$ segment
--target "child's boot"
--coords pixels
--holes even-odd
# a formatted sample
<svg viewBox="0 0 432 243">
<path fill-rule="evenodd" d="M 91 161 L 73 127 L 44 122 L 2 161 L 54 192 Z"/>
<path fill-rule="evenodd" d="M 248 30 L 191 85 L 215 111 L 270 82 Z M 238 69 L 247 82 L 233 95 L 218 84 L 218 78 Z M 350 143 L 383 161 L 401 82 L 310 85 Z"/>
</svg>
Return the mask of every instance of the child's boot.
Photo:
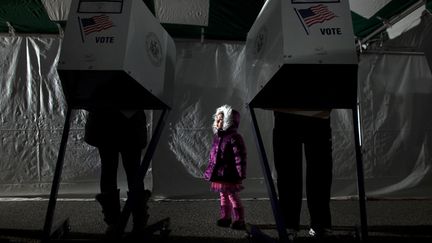
<svg viewBox="0 0 432 243">
<path fill-rule="evenodd" d="M 217 220 L 217 225 L 221 227 L 229 227 L 231 223 L 231 206 L 229 205 L 223 205 L 222 207 L 221 205 L 220 212 L 221 215 L 220 219 Z"/>
<path fill-rule="evenodd" d="M 242 207 L 236 207 L 238 208 L 233 208 L 233 220 L 234 220 L 232 224 L 231 223 L 231 228 L 234 229 L 239 230 L 243 230 L 245 229 L 244 212 L 244 208 Z"/>
</svg>

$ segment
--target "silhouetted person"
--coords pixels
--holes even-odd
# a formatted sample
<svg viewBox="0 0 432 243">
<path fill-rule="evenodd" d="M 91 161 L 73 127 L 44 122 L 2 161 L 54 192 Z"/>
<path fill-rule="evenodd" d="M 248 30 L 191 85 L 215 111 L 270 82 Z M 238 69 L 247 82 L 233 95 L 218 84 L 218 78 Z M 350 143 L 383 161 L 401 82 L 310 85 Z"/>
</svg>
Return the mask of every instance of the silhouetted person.
<svg viewBox="0 0 432 243">
<path fill-rule="evenodd" d="M 207 168 L 204 173 L 204 178 L 211 182 L 211 190 L 219 193 L 220 199 L 220 218 L 217 222 L 217 225 L 223 227 L 230 227 L 234 229 L 245 229 L 244 212 L 244 208 L 241 202 L 238 192 L 243 189 L 242 181 L 246 178 L 246 162 L 247 156 L 245 144 L 243 138 L 237 131 L 240 121 L 240 115 L 238 111 L 234 110 L 229 105 L 225 105 L 217 108 L 216 113 L 213 117 L 214 119 L 213 128 L 214 136 L 209 158 L 209 162 Z"/>
<path fill-rule="evenodd" d="M 141 153 L 147 142 L 146 117 L 144 111 L 140 110 L 124 111 L 111 111 L 97 110 L 89 112 L 85 128 L 85 141 L 89 144 L 98 148 L 101 162 L 100 189 L 100 194 L 96 194 L 96 200 L 101 204 L 104 220 L 108 226 L 105 233 L 109 236 L 113 236 L 119 233 L 115 231 L 119 221 L 121 209 L 120 204 L 120 191 L 117 185 L 117 172 L 119 161 L 120 154 L 127 178 L 128 188 L 128 200 L 131 206 L 131 212 L 133 219 L 133 226 L 132 233 L 139 233 L 146 225 L 148 217 L 147 210 L 147 201 L 150 196 L 150 192 L 145 189 L 143 181 L 138 181 L 138 171 L 141 161 Z"/>
<path fill-rule="evenodd" d="M 332 174 L 332 144 L 330 120 L 330 110 L 325 111 L 310 111 L 290 113 L 275 111 L 274 116 L 273 142 L 274 160 L 275 167 L 277 174 L 277 185 L 282 214 L 291 237 L 295 237 L 299 229 L 303 192 L 303 172 L 302 168 L 303 152 L 302 147 L 304 147 L 304 151 L 306 162 L 306 195 L 310 218 L 310 227 L 309 234 L 316 237 L 326 236 L 330 233 L 331 225 L 330 198 L 331 194 Z"/>
</svg>

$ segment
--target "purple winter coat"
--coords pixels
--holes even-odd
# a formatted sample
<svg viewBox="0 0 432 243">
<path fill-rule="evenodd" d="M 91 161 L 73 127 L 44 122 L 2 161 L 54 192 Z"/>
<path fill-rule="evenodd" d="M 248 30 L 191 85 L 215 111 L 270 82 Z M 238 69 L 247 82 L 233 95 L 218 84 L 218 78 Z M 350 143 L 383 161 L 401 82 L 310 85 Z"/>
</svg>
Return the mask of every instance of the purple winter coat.
<svg viewBox="0 0 432 243">
<path fill-rule="evenodd" d="M 224 124 L 222 129 L 218 131 L 214 127 L 214 136 L 208 164 L 207 168 L 204 173 L 204 178 L 209 181 L 216 182 L 220 182 L 239 183 L 246 178 L 246 163 L 247 155 L 244 141 L 241 135 L 237 131 L 240 120 L 240 116 L 238 112 L 225 105 L 226 106 L 219 107 L 214 117 L 216 122 L 216 117 L 220 112 L 224 112 Z"/>
</svg>

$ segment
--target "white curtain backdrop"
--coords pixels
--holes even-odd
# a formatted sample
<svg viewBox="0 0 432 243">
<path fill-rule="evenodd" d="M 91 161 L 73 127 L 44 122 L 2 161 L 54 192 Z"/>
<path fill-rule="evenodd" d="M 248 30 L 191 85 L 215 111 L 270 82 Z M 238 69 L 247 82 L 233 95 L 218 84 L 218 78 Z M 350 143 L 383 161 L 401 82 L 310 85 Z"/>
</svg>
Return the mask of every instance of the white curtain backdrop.
<svg viewBox="0 0 432 243">
<path fill-rule="evenodd" d="M 430 26 L 430 20 L 426 17 L 421 24 L 400 37 L 376 47 L 378 51 L 360 54 L 358 79 L 363 133 L 363 152 L 366 192 L 369 197 L 429 197 L 432 193 L 432 174 L 431 170 L 432 136 L 432 75 L 425 56 L 416 52 L 397 52 L 393 50 L 417 50 L 421 44 L 424 29 Z M 202 173 L 206 166 L 211 139 L 211 116 L 217 107 L 223 104 L 229 104 L 240 111 L 242 117 L 239 131 L 245 138 L 249 157 L 247 175 L 243 197 L 268 197 L 264 182 L 246 103 L 245 46 L 243 42 L 205 42 L 176 40 L 177 58 L 175 86 L 173 92 L 174 104 L 145 182 L 156 198 L 216 198 L 202 178 Z M 60 37 L 14 37 L 2 36 L 0 43 L 0 196 L 39 196 L 49 194 L 63 127 L 66 106 L 60 81 L 56 71 L 56 67 L 61 45 Z M 66 155 L 60 191 L 61 195 L 91 196 L 98 192 L 99 164 L 97 151 L 83 142 L 83 129 L 86 112 L 77 110 L 74 114 Z M 354 146 L 352 112 L 345 110 L 334 110 L 331 114 L 334 146 L 334 166 L 333 197 L 342 197 L 358 195 Z M 260 127 L 269 159 L 272 163 L 271 137 L 273 120 L 271 111 L 257 110 Z M 157 113 L 147 111 L 149 128 L 158 117 Z M 123 173 L 120 169 L 119 174 L 122 189 L 125 184 Z"/>
</svg>

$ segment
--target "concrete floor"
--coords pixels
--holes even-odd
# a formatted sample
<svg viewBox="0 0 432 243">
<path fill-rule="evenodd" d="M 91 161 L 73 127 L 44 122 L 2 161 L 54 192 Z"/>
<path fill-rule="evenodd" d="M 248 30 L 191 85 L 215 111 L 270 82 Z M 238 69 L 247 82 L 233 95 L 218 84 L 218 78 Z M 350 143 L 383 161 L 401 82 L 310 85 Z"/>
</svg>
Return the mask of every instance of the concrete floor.
<svg viewBox="0 0 432 243">
<path fill-rule="evenodd" d="M 254 242 L 258 237 L 249 238 L 246 232 L 217 227 L 215 223 L 218 217 L 218 200 L 192 200 L 188 201 L 149 201 L 149 225 L 167 217 L 171 218 L 168 237 L 161 237 L 157 231 L 152 239 L 155 242 Z M 368 242 L 413 242 L 432 242 L 432 200 L 375 200 L 367 202 Z M 48 202 L 44 200 L 24 201 L 16 201 L 0 200 L 0 242 L 39 242 L 44 224 Z M 71 231 L 64 239 L 78 238 L 82 239 L 87 238 L 93 241 L 102 237 L 105 227 L 99 205 L 93 200 L 76 200 L 68 201 L 58 200 L 54 220 L 54 225 L 58 225 L 68 218 L 70 223 Z M 335 200 L 331 202 L 334 231 L 332 242 L 359 242 L 360 220 L 358 202 L 354 200 Z M 274 239 L 278 238 L 278 234 L 274 224 L 274 219 L 269 200 L 244 200 L 246 220 L 250 224 L 258 226 L 265 234 Z M 300 233 L 297 242 L 305 242 L 313 240 L 307 235 L 308 213 L 305 204 L 302 213 L 301 222 L 303 229 Z M 126 231 L 130 230 L 129 224 Z"/>
</svg>

